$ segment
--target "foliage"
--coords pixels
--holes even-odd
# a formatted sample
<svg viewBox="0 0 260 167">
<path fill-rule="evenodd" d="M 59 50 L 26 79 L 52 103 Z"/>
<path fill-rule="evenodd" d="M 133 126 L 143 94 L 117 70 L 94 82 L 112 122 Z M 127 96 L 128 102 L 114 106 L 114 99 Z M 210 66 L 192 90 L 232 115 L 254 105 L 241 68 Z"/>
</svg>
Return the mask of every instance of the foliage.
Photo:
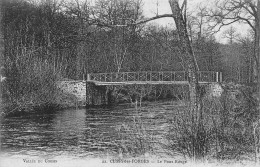
<svg viewBox="0 0 260 167">
<path fill-rule="evenodd" d="M 253 91 L 248 87 L 240 85 L 228 84 L 223 86 L 224 92 L 221 98 L 214 98 L 207 96 L 203 97 L 202 105 L 200 109 L 202 115 L 193 114 L 189 109 L 179 110 L 175 117 L 171 119 L 171 128 L 167 137 L 169 143 L 165 146 L 170 149 L 172 155 L 181 155 L 189 159 L 195 158 L 202 161 L 215 159 L 219 161 L 230 159 L 231 160 L 253 160 L 254 145 L 253 132 L 253 122 L 259 118 L 259 114 L 256 108 L 257 106 L 256 100 L 253 95 Z"/>
</svg>

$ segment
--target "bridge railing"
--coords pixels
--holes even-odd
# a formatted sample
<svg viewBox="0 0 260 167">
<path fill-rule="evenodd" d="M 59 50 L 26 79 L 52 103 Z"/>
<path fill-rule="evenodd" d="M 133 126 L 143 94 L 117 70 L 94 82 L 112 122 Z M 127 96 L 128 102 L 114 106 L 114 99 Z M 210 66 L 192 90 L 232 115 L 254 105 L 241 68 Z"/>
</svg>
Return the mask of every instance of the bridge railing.
<svg viewBox="0 0 260 167">
<path fill-rule="evenodd" d="M 158 72 L 150 71 L 148 72 L 134 72 L 104 73 L 94 73 L 88 74 L 87 79 L 87 81 L 110 82 L 121 82 L 142 81 L 188 81 L 188 73 L 184 71 L 166 71 Z M 222 78 L 221 74 L 220 72 L 210 71 L 199 71 L 198 74 L 198 78 L 199 82 L 221 82 Z"/>
</svg>

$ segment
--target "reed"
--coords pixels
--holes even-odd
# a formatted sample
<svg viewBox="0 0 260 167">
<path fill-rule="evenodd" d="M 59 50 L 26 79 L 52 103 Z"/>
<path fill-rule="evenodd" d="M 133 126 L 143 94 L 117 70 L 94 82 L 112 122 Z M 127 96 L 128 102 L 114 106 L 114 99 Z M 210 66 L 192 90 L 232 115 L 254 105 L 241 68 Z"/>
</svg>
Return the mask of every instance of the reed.
<svg viewBox="0 0 260 167">
<path fill-rule="evenodd" d="M 197 113 L 193 113 L 188 107 L 181 110 L 174 110 L 178 113 L 171 119 L 171 127 L 166 137 L 169 143 L 164 147 L 170 150 L 172 157 L 177 155 L 196 161 L 224 161 L 228 160 L 237 161 L 250 161 L 254 160 L 254 152 L 255 148 L 253 136 L 253 123 L 259 116 L 256 108 L 257 104 L 256 104 L 251 92 L 246 87 L 227 88 L 219 99 L 206 96 L 202 99 L 200 110 L 201 115 L 198 118 Z"/>
<path fill-rule="evenodd" d="M 5 72 L 7 79 L 4 84 L 4 92 L 5 102 L 6 106 L 4 112 L 7 114 L 12 112 L 23 111 L 27 111 L 38 110 L 42 109 L 46 107 L 50 108 L 51 106 L 55 106 L 54 102 L 57 95 L 57 89 L 56 82 L 60 76 L 61 70 L 58 70 L 55 66 L 50 60 L 41 58 L 44 57 L 25 48 L 19 53 L 14 60 L 10 59 L 6 59 L 5 64 Z"/>
<path fill-rule="evenodd" d="M 154 143 L 156 139 L 155 138 L 151 133 L 149 133 L 140 115 L 136 109 L 136 114 L 134 115 L 131 123 L 119 125 L 116 129 L 118 135 L 120 139 L 121 140 L 117 141 L 118 151 L 119 155 L 127 156 L 132 157 L 137 157 L 149 155 L 153 154 L 154 150 Z"/>
</svg>

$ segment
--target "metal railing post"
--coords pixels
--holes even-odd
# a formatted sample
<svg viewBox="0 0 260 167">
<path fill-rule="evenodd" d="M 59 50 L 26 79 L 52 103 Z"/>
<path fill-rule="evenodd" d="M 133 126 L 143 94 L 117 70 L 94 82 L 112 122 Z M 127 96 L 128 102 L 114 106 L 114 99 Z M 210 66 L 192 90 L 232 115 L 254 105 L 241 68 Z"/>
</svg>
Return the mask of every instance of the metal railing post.
<svg viewBox="0 0 260 167">
<path fill-rule="evenodd" d="M 219 82 L 219 79 L 218 81 L 219 77 L 219 72 L 216 72 L 216 82 Z"/>
<path fill-rule="evenodd" d="M 164 81 L 165 72 L 163 72 L 161 73 L 162 77 L 161 79 L 163 79 L 160 81 Z"/>
<path fill-rule="evenodd" d="M 87 74 L 87 81 L 90 81 L 90 74 Z"/>
</svg>

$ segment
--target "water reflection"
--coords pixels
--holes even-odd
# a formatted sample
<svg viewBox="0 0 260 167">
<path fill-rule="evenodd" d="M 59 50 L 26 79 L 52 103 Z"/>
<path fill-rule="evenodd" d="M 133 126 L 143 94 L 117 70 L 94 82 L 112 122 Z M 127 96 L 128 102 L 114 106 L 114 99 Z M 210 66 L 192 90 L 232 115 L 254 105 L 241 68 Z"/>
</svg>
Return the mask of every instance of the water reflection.
<svg viewBox="0 0 260 167">
<path fill-rule="evenodd" d="M 117 127 L 128 122 L 132 122 L 133 117 L 136 113 L 133 108 L 131 108 L 124 106 L 120 106 L 115 108 L 81 109 L 76 110 L 74 109 L 58 111 L 52 114 L 43 114 L 18 117 L 13 117 L 7 118 L 1 121 L 1 154 L 8 156 L 21 155 L 40 156 L 44 157 L 66 155 L 78 157 L 105 156 L 108 152 L 112 155 L 118 154 L 117 142 L 118 138 Z M 163 118 L 167 117 L 164 112 L 153 111 L 152 113 L 148 106 L 140 112 L 141 117 L 149 124 L 148 126 L 156 132 L 156 128 L 161 126 L 166 120 Z M 158 112 L 162 116 L 157 119 L 162 121 L 158 125 L 154 120 L 158 115 Z"/>
</svg>

